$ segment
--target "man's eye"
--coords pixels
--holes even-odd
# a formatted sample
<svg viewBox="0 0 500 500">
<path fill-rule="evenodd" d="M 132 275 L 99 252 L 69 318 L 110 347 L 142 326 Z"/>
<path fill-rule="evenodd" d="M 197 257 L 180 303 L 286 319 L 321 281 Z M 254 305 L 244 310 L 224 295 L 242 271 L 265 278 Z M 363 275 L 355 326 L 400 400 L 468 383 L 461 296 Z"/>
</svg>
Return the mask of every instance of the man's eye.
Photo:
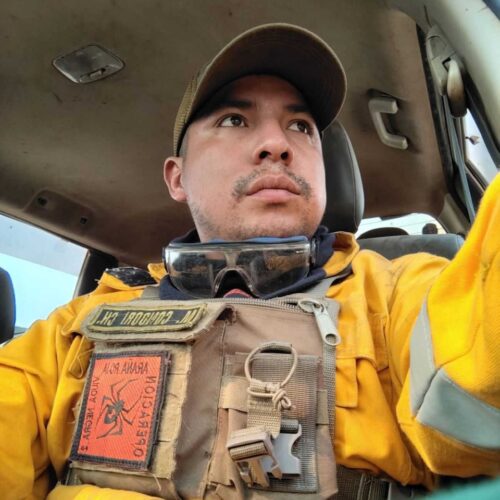
<svg viewBox="0 0 500 500">
<path fill-rule="evenodd" d="M 300 132 L 309 135 L 313 134 L 312 133 L 312 127 L 306 121 L 302 120 L 299 120 L 292 122 L 289 127 L 290 130 L 292 130 Z"/>
<path fill-rule="evenodd" d="M 221 120 L 219 123 L 219 127 L 244 127 L 245 123 L 243 117 L 239 115 L 229 115 Z"/>
</svg>

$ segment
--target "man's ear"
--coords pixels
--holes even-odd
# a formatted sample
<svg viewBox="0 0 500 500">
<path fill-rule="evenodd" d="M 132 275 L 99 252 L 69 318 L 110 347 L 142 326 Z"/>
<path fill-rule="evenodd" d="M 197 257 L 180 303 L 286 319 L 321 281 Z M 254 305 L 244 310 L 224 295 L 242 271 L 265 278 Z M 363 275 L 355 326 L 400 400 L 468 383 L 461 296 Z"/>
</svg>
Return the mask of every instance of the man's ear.
<svg viewBox="0 0 500 500">
<path fill-rule="evenodd" d="M 170 195 L 175 201 L 182 202 L 186 202 L 187 198 L 182 182 L 182 175 L 183 157 L 170 157 L 165 160 L 164 167 L 164 180 L 168 188 Z"/>
</svg>

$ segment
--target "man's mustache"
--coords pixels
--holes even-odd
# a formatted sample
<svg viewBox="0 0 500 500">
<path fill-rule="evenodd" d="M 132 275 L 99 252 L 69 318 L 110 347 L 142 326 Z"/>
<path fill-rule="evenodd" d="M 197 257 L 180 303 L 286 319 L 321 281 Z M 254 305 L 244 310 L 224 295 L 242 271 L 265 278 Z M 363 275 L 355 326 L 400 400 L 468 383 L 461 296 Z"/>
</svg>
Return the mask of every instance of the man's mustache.
<svg viewBox="0 0 500 500">
<path fill-rule="evenodd" d="M 282 166 L 278 167 L 274 166 L 272 167 L 262 167 L 253 171 L 248 175 L 240 178 L 236 180 L 233 189 L 232 194 L 236 199 L 240 199 L 247 195 L 251 185 L 260 179 L 269 176 L 285 175 L 296 184 L 300 191 L 300 194 L 307 200 L 310 198 L 312 191 L 311 185 L 302 177 L 289 171 L 286 167 Z"/>
</svg>

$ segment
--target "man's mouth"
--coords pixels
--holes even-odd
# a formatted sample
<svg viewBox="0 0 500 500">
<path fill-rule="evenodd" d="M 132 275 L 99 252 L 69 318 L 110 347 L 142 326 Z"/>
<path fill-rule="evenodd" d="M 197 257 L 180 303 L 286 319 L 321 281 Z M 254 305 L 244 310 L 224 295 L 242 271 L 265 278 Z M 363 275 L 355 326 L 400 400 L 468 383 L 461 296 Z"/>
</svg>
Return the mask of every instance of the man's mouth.
<svg viewBox="0 0 500 500">
<path fill-rule="evenodd" d="M 254 171 L 247 176 L 239 178 L 235 183 L 232 194 L 236 199 L 241 200 L 245 198 L 256 199 L 267 204 L 277 204 L 286 203 L 299 197 L 309 200 L 311 193 L 311 187 L 305 179 L 295 174 L 280 169 L 279 171 L 271 172 L 266 168 L 261 168 Z"/>
<path fill-rule="evenodd" d="M 279 198 L 288 197 L 292 195 L 300 195 L 301 193 L 300 187 L 291 179 L 285 175 L 273 176 L 266 175 L 257 179 L 252 183 L 250 185 L 246 192 L 246 196 L 254 196 L 270 198 Z"/>
</svg>

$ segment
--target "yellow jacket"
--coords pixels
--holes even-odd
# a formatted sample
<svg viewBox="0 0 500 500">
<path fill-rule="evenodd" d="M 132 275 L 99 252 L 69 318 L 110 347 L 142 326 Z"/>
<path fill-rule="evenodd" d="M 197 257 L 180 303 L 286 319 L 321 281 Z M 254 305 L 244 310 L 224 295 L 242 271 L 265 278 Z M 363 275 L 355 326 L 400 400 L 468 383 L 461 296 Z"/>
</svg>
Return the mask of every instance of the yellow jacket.
<svg viewBox="0 0 500 500">
<path fill-rule="evenodd" d="M 500 175 L 485 194 L 477 219 L 464 246 L 452 262 L 423 253 L 406 256 L 390 261 L 371 251 L 360 251 L 352 235 L 338 232 L 333 256 L 324 268 L 331 276 L 351 262 L 353 274 L 342 283 L 331 287 L 327 295 L 341 302 L 339 329 L 342 339 L 337 352 L 337 387 L 335 453 L 339 464 L 387 475 L 402 483 L 434 485 L 436 474 L 465 476 L 500 474 Z M 4 498 L 43 498 L 63 473 L 70 448 L 75 418 L 73 412 L 82 390 L 92 345 L 76 332 L 82 320 L 97 304 L 126 301 L 138 297 L 143 287 L 130 287 L 111 275 L 104 273 L 95 292 L 76 299 L 52 313 L 47 320 L 35 322 L 29 331 L 0 349 L 0 488 Z M 147 498 L 141 494 L 119 492 L 88 486 L 67 487 L 59 486 L 49 496 L 54 499 L 85 498 Z M 164 272 L 161 265 L 149 265 L 150 274 L 158 281 Z"/>
</svg>

